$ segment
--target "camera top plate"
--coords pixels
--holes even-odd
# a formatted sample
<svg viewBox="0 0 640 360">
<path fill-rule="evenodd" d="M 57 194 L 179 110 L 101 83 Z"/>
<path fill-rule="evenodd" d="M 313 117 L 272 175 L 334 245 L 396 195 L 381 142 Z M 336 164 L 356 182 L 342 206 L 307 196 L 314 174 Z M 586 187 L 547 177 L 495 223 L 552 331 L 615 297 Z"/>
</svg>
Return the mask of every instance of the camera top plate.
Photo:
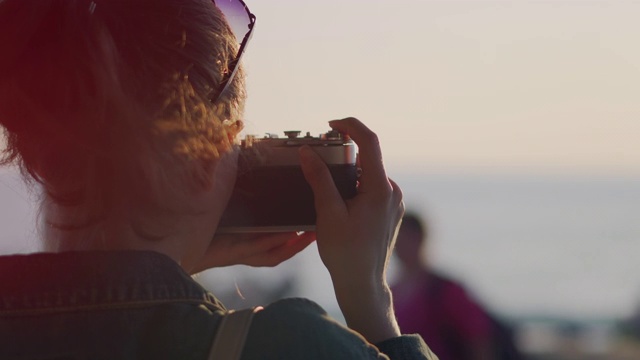
<svg viewBox="0 0 640 360">
<path fill-rule="evenodd" d="M 251 135 L 247 135 L 241 144 L 241 148 L 243 156 L 250 166 L 300 166 L 298 149 L 302 146 L 307 145 L 311 147 L 328 165 L 353 165 L 356 163 L 357 147 L 353 141 L 348 137 L 336 131 L 332 130 L 317 137 L 311 136 L 308 131 L 305 136 L 300 136 L 301 131 L 285 131 L 285 137 L 281 138 L 274 134 L 268 134 L 261 138 Z"/>
</svg>

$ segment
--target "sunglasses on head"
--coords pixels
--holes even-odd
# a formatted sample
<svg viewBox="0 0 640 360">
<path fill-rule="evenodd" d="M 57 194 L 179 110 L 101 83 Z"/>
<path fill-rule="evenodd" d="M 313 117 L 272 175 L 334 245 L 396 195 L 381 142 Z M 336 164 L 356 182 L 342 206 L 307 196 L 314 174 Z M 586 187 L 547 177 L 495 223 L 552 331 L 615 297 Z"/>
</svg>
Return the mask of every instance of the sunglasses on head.
<svg viewBox="0 0 640 360">
<path fill-rule="evenodd" d="M 238 42 L 240 44 L 238 52 L 234 59 L 229 65 L 229 70 L 224 76 L 219 86 L 219 90 L 211 99 L 212 103 L 216 103 L 228 88 L 234 77 L 239 67 L 240 61 L 248 43 L 251 38 L 256 19 L 255 15 L 251 13 L 246 4 L 241 0 L 213 0 L 213 2 L 223 14 Z"/>
</svg>

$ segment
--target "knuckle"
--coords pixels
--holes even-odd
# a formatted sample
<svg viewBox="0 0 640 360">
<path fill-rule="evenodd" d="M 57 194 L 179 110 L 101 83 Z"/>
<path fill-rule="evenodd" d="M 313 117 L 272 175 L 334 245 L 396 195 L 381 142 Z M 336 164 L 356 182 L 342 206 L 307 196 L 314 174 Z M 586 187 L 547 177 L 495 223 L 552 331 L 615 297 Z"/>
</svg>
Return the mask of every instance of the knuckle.
<svg viewBox="0 0 640 360">
<path fill-rule="evenodd" d="M 383 197 L 386 199 L 392 199 L 393 197 L 394 192 L 392 186 L 389 184 L 388 186 L 384 186 L 381 190 L 380 193 L 381 197 Z"/>
<path fill-rule="evenodd" d="M 371 145 L 375 146 L 379 146 L 380 144 L 379 136 L 374 132 L 370 130 L 367 130 L 366 136 Z"/>
<path fill-rule="evenodd" d="M 402 218 L 404 216 L 406 209 L 404 201 L 401 201 L 399 205 L 398 212 L 400 218 Z"/>
<path fill-rule="evenodd" d="M 391 186 L 381 186 L 375 193 L 374 199 L 375 198 L 378 202 L 389 203 L 391 199 L 392 201 L 393 195 L 393 190 Z"/>
<path fill-rule="evenodd" d="M 402 190 L 398 187 L 399 188 L 395 188 L 393 194 L 396 204 L 403 204 L 403 198 L 404 196 Z"/>
<path fill-rule="evenodd" d="M 404 196 L 402 191 L 398 184 L 396 182 L 389 178 L 388 180 L 392 188 L 392 195 L 393 203 L 397 206 L 398 206 L 403 202 L 403 198 Z"/>
</svg>

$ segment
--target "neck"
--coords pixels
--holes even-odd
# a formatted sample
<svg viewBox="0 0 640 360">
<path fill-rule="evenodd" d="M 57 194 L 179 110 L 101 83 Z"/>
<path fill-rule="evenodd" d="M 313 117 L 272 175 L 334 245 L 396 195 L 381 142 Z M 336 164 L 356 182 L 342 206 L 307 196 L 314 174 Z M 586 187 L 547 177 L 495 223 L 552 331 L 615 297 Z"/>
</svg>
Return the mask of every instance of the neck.
<svg viewBox="0 0 640 360">
<path fill-rule="evenodd" d="M 100 251 L 133 250 L 153 251 L 165 254 L 182 266 L 187 256 L 184 251 L 185 247 L 180 245 L 193 235 L 194 227 L 187 225 L 188 219 L 175 216 L 165 216 L 161 219 L 154 217 L 145 221 L 127 216 L 128 211 L 122 211 L 116 216 L 110 216 L 100 220 L 81 226 L 64 226 L 64 224 L 83 224 L 81 212 L 76 209 L 57 206 L 50 203 L 43 208 L 44 236 L 44 250 L 52 252 L 79 251 Z"/>
</svg>

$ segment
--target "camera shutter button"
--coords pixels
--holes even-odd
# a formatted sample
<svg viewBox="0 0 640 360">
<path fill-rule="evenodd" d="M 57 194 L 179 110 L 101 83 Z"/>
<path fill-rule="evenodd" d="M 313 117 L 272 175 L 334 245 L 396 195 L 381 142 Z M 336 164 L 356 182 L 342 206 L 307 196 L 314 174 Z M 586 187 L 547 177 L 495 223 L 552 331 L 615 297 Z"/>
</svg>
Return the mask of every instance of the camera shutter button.
<svg viewBox="0 0 640 360">
<path fill-rule="evenodd" d="M 290 139 L 294 139 L 298 137 L 300 135 L 301 131 L 284 131 L 285 136 L 289 138 Z"/>
</svg>

